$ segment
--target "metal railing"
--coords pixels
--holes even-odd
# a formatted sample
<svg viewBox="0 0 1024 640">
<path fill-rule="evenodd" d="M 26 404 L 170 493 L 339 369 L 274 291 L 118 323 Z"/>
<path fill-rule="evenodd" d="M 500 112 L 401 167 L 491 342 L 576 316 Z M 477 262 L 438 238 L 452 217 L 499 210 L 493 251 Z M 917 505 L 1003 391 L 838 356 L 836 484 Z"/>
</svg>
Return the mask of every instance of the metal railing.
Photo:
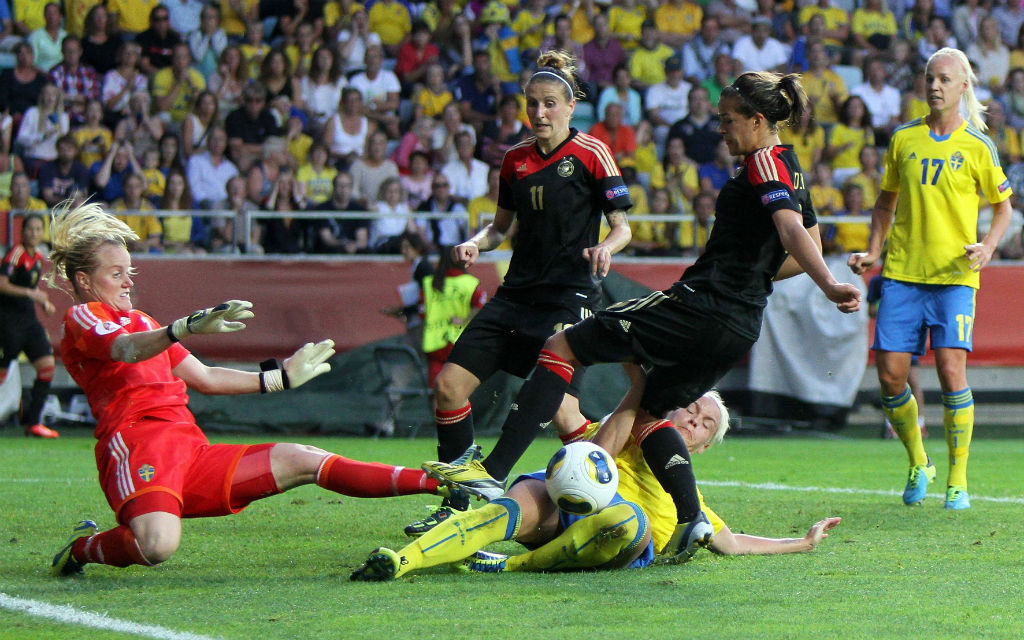
<svg viewBox="0 0 1024 640">
<path fill-rule="evenodd" d="M 313 211 L 305 210 L 284 212 L 264 210 L 251 210 L 242 212 L 244 235 L 235 224 L 232 231 L 232 245 L 249 247 L 253 226 L 257 221 L 278 218 L 287 218 L 307 220 L 329 219 L 338 220 L 373 220 L 382 216 L 373 211 Z M 206 218 L 236 219 L 240 212 L 225 209 L 209 210 L 124 210 L 110 211 L 111 215 L 124 216 L 168 217 L 185 215 Z M 437 219 L 450 220 L 455 219 L 464 222 L 468 228 L 469 216 L 466 211 L 454 212 L 414 212 L 406 214 L 388 214 L 382 217 L 427 220 Z M 662 222 L 673 223 L 696 222 L 696 216 L 692 214 L 634 214 L 633 218 L 648 222 Z M 863 216 L 818 216 L 818 224 L 853 223 L 871 224 L 871 215 Z M 15 220 L 29 213 L 50 214 L 47 210 L 11 209 L 7 218 L 7 237 L 12 242 L 14 237 Z M 477 224 L 484 226 L 493 220 L 495 213 L 480 213 Z M 694 226 L 693 246 L 697 246 L 699 228 Z M 506 251 L 495 255 L 500 258 Z M 361 253 L 360 258 L 365 259 L 366 255 Z M 240 245 L 240 238 L 246 241 Z"/>
</svg>

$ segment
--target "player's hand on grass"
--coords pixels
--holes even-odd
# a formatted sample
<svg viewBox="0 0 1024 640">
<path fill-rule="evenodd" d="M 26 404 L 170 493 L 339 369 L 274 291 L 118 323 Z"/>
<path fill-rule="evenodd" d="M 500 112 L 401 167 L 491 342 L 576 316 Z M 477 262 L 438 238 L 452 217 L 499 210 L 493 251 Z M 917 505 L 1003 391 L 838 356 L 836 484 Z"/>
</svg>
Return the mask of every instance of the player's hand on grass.
<svg viewBox="0 0 1024 640">
<path fill-rule="evenodd" d="M 246 301 L 230 300 L 211 308 L 198 310 L 173 322 L 167 329 L 169 337 L 176 342 L 189 335 L 234 332 L 244 329 L 246 325 L 242 321 L 254 317 L 251 307 L 253 303 Z"/>
<path fill-rule="evenodd" d="M 975 243 L 964 246 L 965 251 L 965 255 L 970 262 L 970 268 L 975 272 L 979 271 L 991 261 L 994 251 L 994 249 L 982 243 Z"/>
<path fill-rule="evenodd" d="M 699 511 L 696 517 L 689 523 L 678 523 L 669 541 L 658 556 L 659 561 L 670 564 L 681 564 L 689 561 L 700 548 L 705 548 L 710 544 L 714 534 L 713 528 L 703 511 Z"/>
<path fill-rule="evenodd" d="M 612 253 L 608 248 L 600 245 L 583 249 L 583 255 L 584 259 L 588 260 L 591 266 L 591 271 L 592 275 L 607 276 L 612 262 Z"/>
<path fill-rule="evenodd" d="M 814 550 L 820 541 L 828 536 L 827 532 L 839 525 L 841 521 L 841 517 L 830 517 L 819 521 L 810 528 L 804 539 L 809 545 L 809 550 Z"/>
<path fill-rule="evenodd" d="M 826 290 L 825 293 L 829 300 L 836 303 L 837 307 L 841 312 L 848 313 L 856 312 L 860 308 L 861 292 L 856 286 L 846 283 L 835 283 Z"/>
<path fill-rule="evenodd" d="M 479 247 L 474 241 L 468 241 L 455 246 L 451 250 L 451 257 L 456 266 L 463 268 L 468 268 L 473 264 L 479 256 Z"/>
</svg>

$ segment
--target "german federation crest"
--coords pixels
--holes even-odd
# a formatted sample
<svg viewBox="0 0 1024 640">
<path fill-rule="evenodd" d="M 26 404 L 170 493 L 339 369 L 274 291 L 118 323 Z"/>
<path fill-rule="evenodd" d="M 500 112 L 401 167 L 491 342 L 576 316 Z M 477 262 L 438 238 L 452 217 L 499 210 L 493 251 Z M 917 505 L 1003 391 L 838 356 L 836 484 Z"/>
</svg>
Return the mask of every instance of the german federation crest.
<svg viewBox="0 0 1024 640">
<path fill-rule="evenodd" d="M 560 177 L 566 178 L 572 175 L 574 171 L 574 164 L 569 158 L 565 158 L 558 164 L 557 168 L 557 172 Z"/>
</svg>

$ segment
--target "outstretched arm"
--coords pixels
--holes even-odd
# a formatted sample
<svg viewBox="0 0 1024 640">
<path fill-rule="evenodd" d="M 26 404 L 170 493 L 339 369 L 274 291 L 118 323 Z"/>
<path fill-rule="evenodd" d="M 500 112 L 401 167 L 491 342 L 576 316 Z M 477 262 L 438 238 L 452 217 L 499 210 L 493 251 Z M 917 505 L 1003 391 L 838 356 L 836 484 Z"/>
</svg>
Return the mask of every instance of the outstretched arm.
<svg viewBox="0 0 1024 640">
<path fill-rule="evenodd" d="M 825 263 L 820 250 L 807 230 L 803 227 L 801 214 L 792 209 L 782 209 L 773 213 L 773 220 L 778 231 L 783 246 L 830 300 L 835 303 L 840 311 L 847 313 L 853 312 L 859 309 L 861 291 L 852 284 L 837 282 Z"/>
<path fill-rule="evenodd" d="M 714 552 L 725 555 L 776 554 L 806 552 L 813 551 L 821 540 L 828 536 L 827 532 L 839 525 L 841 518 L 837 517 L 830 517 L 819 521 L 812 526 L 803 538 L 769 538 L 750 535 L 733 533 L 728 526 L 723 527 L 713 538 L 709 548 Z"/>
<path fill-rule="evenodd" d="M 614 411 L 604 422 L 593 438 L 593 442 L 606 450 L 614 457 L 620 453 L 627 441 L 637 420 L 649 421 L 653 419 L 639 407 L 645 389 L 646 377 L 640 366 L 632 363 L 623 363 L 623 368 L 630 381 L 630 387 Z"/>
</svg>

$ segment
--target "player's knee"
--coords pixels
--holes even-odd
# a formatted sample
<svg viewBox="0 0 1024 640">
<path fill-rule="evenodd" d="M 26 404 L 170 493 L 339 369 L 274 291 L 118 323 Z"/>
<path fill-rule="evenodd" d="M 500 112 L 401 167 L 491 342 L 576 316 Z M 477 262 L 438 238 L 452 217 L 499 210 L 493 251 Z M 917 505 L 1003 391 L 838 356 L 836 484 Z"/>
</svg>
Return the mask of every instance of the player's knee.
<svg viewBox="0 0 1024 640">
<path fill-rule="evenodd" d="M 159 564 L 171 558 L 180 545 L 180 531 L 172 531 L 159 528 L 148 529 L 140 535 L 136 535 L 136 541 L 142 554 L 149 563 L 153 565 Z"/>
<path fill-rule="evenodd" d="M 458 376 L 450 373 L 446 369 L 442 369 L 441 373 L 436 378 L 434 384 L 434 391 L 436 402 L 440 408 L 448 410 L 457 409 L 465 403 L 467 397 L 462 384 L 458 381 Z"/>
<path fill-rule="evenodd" d="M 582 552 L 591 556 L 590 566 L 618 567 L 627 565 L 637 557 L 649 538 L 648 531 L 649 527 L 646 515 L 640 507 L 630 502 L 621 502 L 606 508 L 590 517 L 594 520 L 592 526 L 598 529 L 592 545 L 586 545 Z"/>
</svg>

